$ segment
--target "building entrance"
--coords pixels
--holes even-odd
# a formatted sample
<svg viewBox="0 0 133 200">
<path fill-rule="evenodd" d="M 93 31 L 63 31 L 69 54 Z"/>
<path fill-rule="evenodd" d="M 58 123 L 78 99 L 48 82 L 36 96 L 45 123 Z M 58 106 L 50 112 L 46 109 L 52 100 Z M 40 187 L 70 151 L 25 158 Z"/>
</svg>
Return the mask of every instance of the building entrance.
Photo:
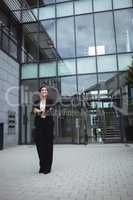
<svg viewBox="0 0 133 200">
<path fill-rule="evenodd" d="M 107 90 L 98 92 L 96 91 L 90 91 L 83 94 L 78 95 L 68 96 L 61 97 L 61 101 L 57 103 L 55 107 L 54 120 L 54 134 L 55 138 L 54 141 L 55 143 L 70 144 L 76 144 L 97 143 L 109 143 L 120 142 L 122 141 L 121 130 L 121 118 L 120 114 L 115 110 L 115 106 L 118 106 L 120 103 L 120 98 L 115 97 L 111 97 L 111 95 L 108 95 Z M 30 97 L 28 101 L 25 100 L 22 105 L 21 116 L 22 121 L 21 126 L 21 144 L 29 144 L 33 143 L 33 139 L 32 135 L 34 128 L 34 117 L 32 113 L 32 101 Z"/>
</svg>

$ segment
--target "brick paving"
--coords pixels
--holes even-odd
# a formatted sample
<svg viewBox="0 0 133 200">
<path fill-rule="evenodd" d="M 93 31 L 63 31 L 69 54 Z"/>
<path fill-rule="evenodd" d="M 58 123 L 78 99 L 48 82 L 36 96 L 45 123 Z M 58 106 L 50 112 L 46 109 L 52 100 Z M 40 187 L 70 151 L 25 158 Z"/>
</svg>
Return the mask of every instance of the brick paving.
<svg viewBox="0 0 133 200">
<path fill-rule="evenodd" d="M 133 200 L 133 144 L 126 145 L 124 144 L 90 144 L 86 146 L 82 145 L 54 145 L 54 159 L 52 171 L 51 173 L 46 175 L 38 173 L 38 159 L 35 146 L 34 145 L 13 147 L 0 151 L 0 200 Z"/>
</svg>

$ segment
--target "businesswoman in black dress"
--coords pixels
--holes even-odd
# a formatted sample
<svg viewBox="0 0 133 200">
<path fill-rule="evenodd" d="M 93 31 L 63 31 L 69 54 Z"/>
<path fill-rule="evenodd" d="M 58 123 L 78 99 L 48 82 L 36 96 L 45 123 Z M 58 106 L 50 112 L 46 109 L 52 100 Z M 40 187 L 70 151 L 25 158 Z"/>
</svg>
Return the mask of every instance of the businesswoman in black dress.
<svg viewBox="0 0 133 200">
<path fill-rule="evenodd" d="M 40 95 L 40 96 L 39 100 L 36 100 L 33 105 L 33 112 L 35 116 L 35 122 L 34 120 L 35 125 L 34 138 L 37 149 L 39 160 L 40 168 L 39 173 L 47 174 L 51 172 L 53 157 L 53 127 L 54 125 L 52 113 L 53 108 L 53 104 L 52 100 L 49 99 L 48 90 L 46 85 L 44 85 L 39 89 Z"/>
</svg>

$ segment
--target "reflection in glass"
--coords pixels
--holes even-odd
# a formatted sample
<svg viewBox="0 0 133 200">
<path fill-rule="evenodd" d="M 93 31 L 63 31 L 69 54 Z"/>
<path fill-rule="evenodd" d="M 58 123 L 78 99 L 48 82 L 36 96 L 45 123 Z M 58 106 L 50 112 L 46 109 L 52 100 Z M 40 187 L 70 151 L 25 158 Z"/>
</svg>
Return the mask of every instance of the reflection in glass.
<svg viewBox="0 0 133 200">
<path fill-rule="evenodd" d="M 123 95 L 129 95 L 128 94 L 128 89 L 127 80 L 128 72 L 126 71 L 120 71 L 118 75 L 119 81 L 119 87 L 122 88 L 123 92 Z M 128 96 L 127 96 L 127 100 L 128 100 Z M 126 91 L 123 90 L 127 89 L 126 90 Z M 125 98 L 124 101 L 126 100 Z"/>
<path fill-rule="evenodd" d="M 29 93 L 30 92 L 38 92 L 38 83 L 36 79 L 34 80 L 22 80 L 22 85 L 23 89 L 22 87 L 23 92 Z"/>
<path fill-rule="evenodd" d="M 39 60 L 45 60 L 43 61 L 47 60 L 45 59 L 56 58 L 56 53 L 57 53 L 54 47 L 53 41 L 51 39 L 48 34 L 45 33 L 47 32 L 40 32 L 39 35 L 39 41 L 40 39 L 39 44 L 39 48 L 40 46 L 39 51 Z"/>
<path fill-rule="evenodd" d="M 68 2 L 70 3 L 65 3 L 57 4 L 56 8 L 57 10 L 57 17 L 59 17 L 73 15 L 73 2 Z"/>
<path fill-rule="evenodd" d="M 33 102 L 37 100 L 38 98 L 38 83 L 37 79 L 35 80 L 23 80 L 21 83 L 21 127 L 22 131 L 21 142 L 25 144 L 27 142 L 29 144 L 33 142 L 32 133 L 32 131 L 34 127 L 34 116 L 32 112 L 32 108 Z M 29 120 L 24 120 L 27 119 Z"/>
<path fill-rule="evenodd" d="M 58 19 L 57 22 L 57 45 L 58 53 L 62 58 L 67 57 L 73 57 L 75 56 L 74 43 L 74 24 L 73 17 L 68 17 L 70 18 Z"/>
<path fill-rule="evenodd" d="M 93 91 L 97 90 L 97 78 L 95 74 L 91 75 L 79 75 L 78 78 L 78 92 L 81 93 L 84 91 Z"/>
<path fill-rule="evenodd" d="M 64 96 L 72 96 L 77 93 L 76 82 L 76 77 L 74 76 L 70 76 L 72 77 L 62 77 L 60 78 L 61 82 L 61 95 Z"/>
<path fill-rule="evenodd" d="M 39 20 L 41 20 L 51 18 L 55 18 L 55 6 L 53 5 L 48 6 L 39 8 Z"/>
<path fill-rule="evenodd" d="M 38 96 L 38 83 L 37 79 L 33 80 L 22 80 L 21 85 L 21 105 L 25 104 L 29 104 L 30 104 L 30 108 L 29 105 L 28 106 L 27 108 L 29 109 L 28 113 L 31 114 L 32 109 L 33 101 L 37 100 Z"/>
<path fill-rule="evenodd" d="M 49 43 L 51 42 L 52 43 L 50 40 L 50 38 L 48 38 L 46 32 L 40 32 L 39 35 L 39 44 L 40 48 L 49 48 Z"/>
<path fill-rule="evenodd" d="M 43 30 L 47 32 L 49 37 L 51 41 L 51 44 L 52 42 L 55 46 L 55 20 L 47 20 L 43 21 L 40 21 L 41 27 L 42 27 L 45 29 Z"/>
<path fill-rule="evenodd" d="M 46 78 L 42 79 L 44 78 L 40 79 L 40 85 L 39 83 L 40 86 L 45 83 L 47 85 L 50 87 L 54 87 L 57 88 L 57 79 L 54 77 L 50 78 Z"/>
<path fill-rule="evenodd" d="M 34 126 L 34 115 L 33 117 L 31 110 L 32 112 L 32 108 L 33 102 L 37 100 L 38 98 L 38 81 L 36 80 L 23 80 L 21 84 L 21 105 L 22 113 L 21 111 L 22 116 L 21 120 L 22 120 L 21 126 L 22 130 L 22 135 L 23 137 L 27 137 L 27 138 L 31 143 L 31 131 L 33 130 L 31 130 Z M 27 116 L 28 120 L 27 119 L 26 123 L 25 125 L 25 120 L 24 116 Z M 26 125 L 28 130 L 25 130 L 25 127 Z"/>
<path fill-rule="evenodd" d="M 58 62 L 58 75 L 66 75 L 75 74 L 76 72 L 75 59 L 71 59 L 67 60 L 62 60 Z"/>
<path fill-rule="evenodd" d="M 113 3 L 114 9 L 121 8 L 132 7 L 132 0 L 113 0 Z"/>
<path fill-rule="evenodd" d="M 21 74 L 22 74 L 21 78 L 24 79 L 33 78 L 37 78 L 37 64 L 24 64 L 23 63 L 22 68 Z"/>
<path fill-rule="evenodd" d="M 41 63 L 39 66 L 39 77 L 49 77 L 56 76 L 56 62 L 51 62 L 49 63 Z"/>
<path fill-rule="evenodd" d="M 111 0 L 94 0 L 94 11 L 99 11 L 108 10 L 112 9 L 112 4 Z"/>
<path fill-rule="evenodd" d="M 34 61 L 36 61 L 38 58 L 38 48 L 37 41 L 38 43 L 37 37 L 38 33 L 36 32 L 32 33 L 26 34 L 24 36 L 24 46 L 26 53 L 27 53 L 25 58 L 25 62 Z"/>
<path fill-rule="evenodd" d="M 14 42 L 10 40 L 9 43 L 9 51 L 10 55 L 11 55 L 15 58 L 17 59 L 17 46 Z"/>
<path fill-rule="evenodd" d="M 129 65 L 130 67 L 132 60 L 133 54 L 131 53 L 129 54 L 119 54 L 118 56 L 119 70 L 127 70 L 128 68 Z"/>
<path fill-rule="evenodd" d="M 55 61 L 56 57 L 56 53 L 54 49 L 48 48 L 44 49 L 46 48 L 40 48 L 40 52 L 38 53 L 40 53 L 39 57 L 40 55 L 39 59 L 45 62 L 45 60 L 47 60 L 54 59 Z"/>
<path fill-rule="evenodd" d="M 112 12 L 109 12 L 105 13 L 99 13 L 95 14 L 95 21 L 96 33 L 96 37 L 97 53 L 99 55 L 113 53 L 116 51 L 115 46 L 114 34 L 113 17 Z"/>
<path fill-rule="evenodd" d="M 116 32 L 117 42 L 117 46 L 118 52 L 128 52 L 133 51 L 133 33 L 132 35 L 133 31 L 133 9 L 127 9 L 129 10 L 125 9 L 127 10 L 115 11 L 115 14 Z"/>
<path fill-rule="evenodd" d="M 92 12 L 92 0 L 76 0 L 75 2 L 74 0 L 75 10 L 75 14 L 79 14 Z"/>
<path fill-rule="evenodd" d="M 9 40 L 6 34 L 3 34 L 2 39 L 2 45 L 3 51 L 4 49 L 7 53 L 9 50 Z"/>
<path fill-rule="evenodd" d="M 100 72 L 117 71 L 117 70 L 116 55 L 112 55 L 108 56 L 99 56 L 97 57 L 98 67 L 98 71 Z"/>
<path fill-rule="evenodd" d="M 93 21 L 93 17 L 90 13 L 90 15 L 77 16 L 75 20 L 76 22 L 76 42 L 77 52 L 77 56 L 89 56 L 94 55 L 92 49 L 93 47 L 94 49 L 94 36 Z"/>
<path fill-rule="evenodd" d="M 64 2 L 69 1 L 71 0 L 56 0 L 56 3 L 60 2 Z"/>
<path fill-rule="evenodd" d="M 117 73 L 103 73 L 105 74 L 100 74 L 98 75 L 98 79 L 99 83 L 98 81 L 99 89 L 102 90 L 107 90 L 107 92 L 108 96 L 113 95 L 115 92 L 118 86 L 118 80 Z"/>
<path fill-rule="evenodd" d="M 90 57 L 88 58 L 79 58 L 77 59 L 77 63 L 78 73 L 95 73 L 96 71 L 96 64 L 95 57 Z"/>
<path fill-rule="evenodd" d="M 35 8 L 31 10 L 35 16 L 37 19 L 38 17 L 38 10 L 39 9 Z"/>
<path fill-rule="evenodd" d="M 44 1 L 40 0 L 39 0 L 39 4 L 40 6 L 50 4 L 55 3 L 55 0 L 42 0 Z"/>
</svg>

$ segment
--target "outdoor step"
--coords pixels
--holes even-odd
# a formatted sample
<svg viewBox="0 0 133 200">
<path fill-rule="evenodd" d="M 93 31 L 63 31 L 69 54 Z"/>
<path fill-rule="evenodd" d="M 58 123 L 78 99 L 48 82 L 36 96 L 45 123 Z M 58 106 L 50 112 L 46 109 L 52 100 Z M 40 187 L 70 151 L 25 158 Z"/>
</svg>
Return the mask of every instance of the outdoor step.
<svg viewBox="0 0 133 200">
<path fill-rule="evenodd" d="M 115 133 L 117 132 L 109 132 L 105 134 L 105 136 L 108 135 L 120 135 L 120 132 Z"/>
<path fill-rule="evenodd" d="M 121 139 L 117 140 L 105 140 L 104 142 L 105 144 L 112 143 L 120 143 L 121 141 Z"/>
<path fill-rule="evenodd" d="M 120 138 L 120 135 L 112 135 L 114 136 L 110 135 L 107 135 L 103 137 L 106 138 Z"/>
<path fill-rule="evenodd" d="M 120 135 L 112 135 L 114 136 L 110 135 L 105 135 L 104 138 L 108 138 L 115 137 L 120 137 Z"/>
<path fill-rule="evenodd" d="M 106 129 L 106 132 L 120 132 L 120 130 L 112 129 Z"/>
<path fill-rule="evenodd" d="M 109 129 L 107 130 L 106 128 L 106 133 L 109 132 L 109 133 L 112 132 L 112 133 L 115 132 L 119 133 L 120 131 L 121 130 Z"/>
</svg>

